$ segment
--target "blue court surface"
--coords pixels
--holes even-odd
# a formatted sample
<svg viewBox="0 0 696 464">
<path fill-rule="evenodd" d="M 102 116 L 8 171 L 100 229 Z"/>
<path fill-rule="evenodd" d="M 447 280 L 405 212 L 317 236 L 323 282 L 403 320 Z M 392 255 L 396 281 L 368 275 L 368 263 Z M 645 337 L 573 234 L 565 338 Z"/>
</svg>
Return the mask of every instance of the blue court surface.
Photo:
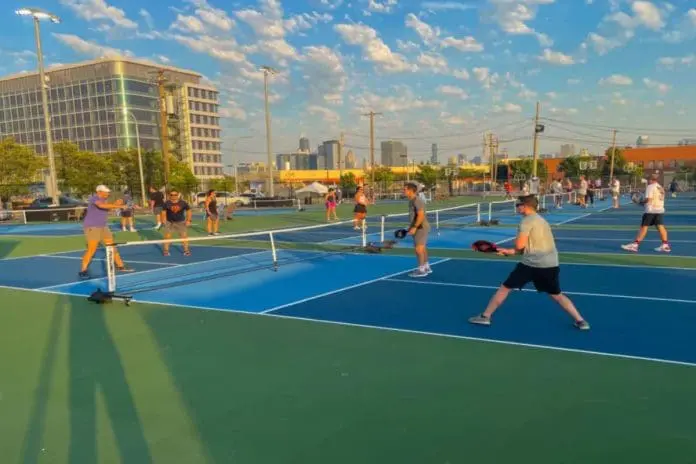
<svg viewBox="0 0 696 464">
<path fill-rule="evenodd" d="M 376 254 L 280 249 L 277 257 L 280 266 L 274 270 L 271 252 L 265 249 L 192 244 L 193 256 L 187 257 L 174 247 L 170 257 L 164 257 L 158 246 L 150 244 L 120 247 L 122 257 L 136 271 L 117 275 L 117 293 L 133 296 L 133 301 L 203 310 L 231 311 L 414 332 L 439 336 L 458 337 L 530 347 L 629 357 L 696 366 L 696 348 L 693 342 L 693 328 L 696 324 L 695 270 L 676 267 L 652 267 L 647 265 L 565 264 L 561 266 L 561 286 L 593 328 L 588 333 L 575 330 L 569 317 L 550 299 L 531 288 L 513 292 L 494 317 L 493 327 L 470 326 L 466 318 L 481 312 L 496 289 L 516 264 L 505 259 L 431 258 L 434 273 L 422 279 L 408 276 L 417 262 L 412 255 Z M 82 250 L 69 252 L 0 260 L 0 286 L 84 297 L 105 286 L 103 254 L 96 256 L 90 269 L 93 279 L 80 282 L 77 277 Z M 603 229 L 582 230 L 555 229 L 555 236 L 559 250 L 586 253 L 624 253 L 619 246 L 634 239 L 634 230 L 613 230 L 610 225 Z M 473 240 L 484 239 L 505 243 L 514 239 L 515 227 L 448 227 L 430 235 L 430 248 L 468 249 Z M 618 211 L 551 211 L 544 216 L 553 224 L 572 223 L 594 216 L 600 219 L 619 215 Z M 303 243 L 358 244 L 349 226 L 346 231 L 320 232 L 302 238 Z M 696 256 L 696 238 L 692 231 L 670 231 L 674 255 Z M 651 249 L 660 244 L 656 233 L 652 230 L 640 254 L 657 254 Z M 642 212 L 636 210 L 622 216 L 623 224 L 635 224 Z M 408 250 L 412 243 L 407 238 L 396 246 Z M 375 229 L 370 229 L 369 241 L 376 241 Z M 520 219 L 510 214 L 510 223 Z M 118 302 L 107 310 L 118 310 Z"/>
</svg>

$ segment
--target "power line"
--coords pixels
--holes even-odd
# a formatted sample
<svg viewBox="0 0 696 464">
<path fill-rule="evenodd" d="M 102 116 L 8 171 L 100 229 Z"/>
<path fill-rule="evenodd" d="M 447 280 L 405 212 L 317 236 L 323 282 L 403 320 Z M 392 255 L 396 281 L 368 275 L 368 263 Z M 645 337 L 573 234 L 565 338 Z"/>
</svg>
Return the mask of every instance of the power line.
<svg viewBox="0 0 696 464">
<path fill-rule="evenodd" d="M 563 120 L 552 118 L 539 118 L 545 121 L 549 121 L 553 122 L 562 123 L 588 128 L 592 128 L 610 131 L 613 129 L 630 132 L 631 131 L 638 133 L 642 132 L 655 135 L 663 134 L 668 135 L 690 134 L 693 135 L 696 131 L 694 128 L 664 129 L 645 128 L 621 126 L 612 126 L 572 121 Z"/>
</svg>

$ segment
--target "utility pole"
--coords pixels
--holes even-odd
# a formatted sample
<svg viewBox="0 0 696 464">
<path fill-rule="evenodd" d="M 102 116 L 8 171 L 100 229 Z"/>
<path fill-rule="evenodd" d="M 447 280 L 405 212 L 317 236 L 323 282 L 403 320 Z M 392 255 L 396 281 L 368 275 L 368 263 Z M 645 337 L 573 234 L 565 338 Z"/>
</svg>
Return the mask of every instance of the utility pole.
<svg viewBox="0 0 696 464">
<path fill-rule="evenodd" d="M 165 89 L 165 85 L 166 79 L 164 75 L 164 70 L 158 70 L 157 75 L 157 81 L 160 104 L 160 134 L 162 149 L 163 166 L 164 170 L 163 174 L 165 191 L 168 191 L 170 165 L 169 161 L 168 120 L 168 114 Z"/>
<path fill-rule="evenodd" d="M 496 183 L 497 179 L 497 168 L 495 144 L 494 140 L 494 136 L 492 132 L 488 132 L 488 139 L 487 143 L 489 151 L 489 157 L 491 168 L 491 178 L 492 186 Z"/>
<path fill-rule="evenodd" d="M 536 107 L 536 111 L 534 123 L 533 151 L 532 177 L 537 177 L 538 150 L 538 134 L 544 131 L 544 126 L 539 124 L 540 110 L 540 104 L 537 100 Z"/>
<path fill-rule="evenodd" d="M 371 176 L 371 185 L 373 189 L 374 187 L 375 162 L 374 155 L 374 116 L 383 114 L 381 113 L 375 113 L 373 110 L 368 113 L 362 115 L 370 117 L 370 154 Z"/>
<path fill-rule="evenodd" d="M 614 177 L 614 168 L 615 158 L 616 142 L 616 138 L 617 130 L 615 129 L 613 130 L 612 145 L 611 155 L 610 170 L 610 182 L 612 182 Z"/>
<path fill-rule="evenodd" d="M 271 132 L 271 125 L 269 104 L 268 81 L 269 74 L 277 74 L 278 71 L 268 66 L 262 66 L 261 69 L 264 73 L 264 87 L 265 109 L 267 151 L 268 175 L 268 191 L 270 198 L 274 197 L 273 163 L 272 154 L 272 146 L 271 141 L 272 137 Z"/>
</svg>

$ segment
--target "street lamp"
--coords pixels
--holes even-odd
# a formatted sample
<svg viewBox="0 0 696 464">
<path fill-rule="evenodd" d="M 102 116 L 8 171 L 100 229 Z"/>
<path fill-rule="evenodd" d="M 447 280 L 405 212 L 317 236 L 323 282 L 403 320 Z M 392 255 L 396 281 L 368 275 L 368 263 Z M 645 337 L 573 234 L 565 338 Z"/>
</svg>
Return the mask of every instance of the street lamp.
<svg viewBox="0 0 696 464">
<path fill-rule="evenodd" d="M 273 170 L 272 156 L 271 137 L 270 112 L 269 107 L 268 82 L 268 74 L 277 74 L 278 71 L 268 66 L 261 66 L 261 69 L 264 73 L 264 86 L 265 108 L 266 129 L 268 165 L 268 180 L 269 186 L 268 190 L 270 197 L 274 197 Z"/>
<path fill-rule="evenodd" d="M 49 164 L 49 184 L 47 189 L 52 199 L 52 206 L 59 206 L 58 189 L 52 138 L 50 114 L 49 113 L 46 78 L 44 68 L 42 49 L 40 34 L 40 20 L 49 20 L 54 23 L 60 23 L 60 18 L 46 11 L 36 8 L 23 8 L 15 11 L 18 16 L 28 16 L 32 17 L 34 24 L 34 30 L 37 52 L 37 56 L 44 117 L 48 158 Z"/>
</svg>

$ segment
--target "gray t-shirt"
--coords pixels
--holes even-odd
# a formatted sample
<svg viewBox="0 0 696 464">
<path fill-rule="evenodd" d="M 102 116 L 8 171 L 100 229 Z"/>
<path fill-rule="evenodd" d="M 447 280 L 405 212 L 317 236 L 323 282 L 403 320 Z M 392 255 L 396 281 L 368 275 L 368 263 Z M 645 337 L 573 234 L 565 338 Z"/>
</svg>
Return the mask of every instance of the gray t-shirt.
<svg viewBox="0 0 696 464">
<path fill-rule="evenodd" d="M 520 233 L 528 235 L 528 242 L 521 261 L 522 263 L 531 267 L 542 268 L 549 268 L 559 266 L 558 254 L 550 225 L 544 218 L 537 214 L 532 214 L 523 218 L 520 223 L 518 230 Z"/>
<path fill-rule="evenodd" d="M 417 212 L 422 210 L 425 214 L 426 210 L 424 201 L 417 196 L 412 200 L 409 201 L 409 214 L 410 224 L 413 224 L 416 218 Z M 426 214 L 422 223 L 421 224 L 422 228 L 429 232 L 430 226 Z"/>
</svg>

